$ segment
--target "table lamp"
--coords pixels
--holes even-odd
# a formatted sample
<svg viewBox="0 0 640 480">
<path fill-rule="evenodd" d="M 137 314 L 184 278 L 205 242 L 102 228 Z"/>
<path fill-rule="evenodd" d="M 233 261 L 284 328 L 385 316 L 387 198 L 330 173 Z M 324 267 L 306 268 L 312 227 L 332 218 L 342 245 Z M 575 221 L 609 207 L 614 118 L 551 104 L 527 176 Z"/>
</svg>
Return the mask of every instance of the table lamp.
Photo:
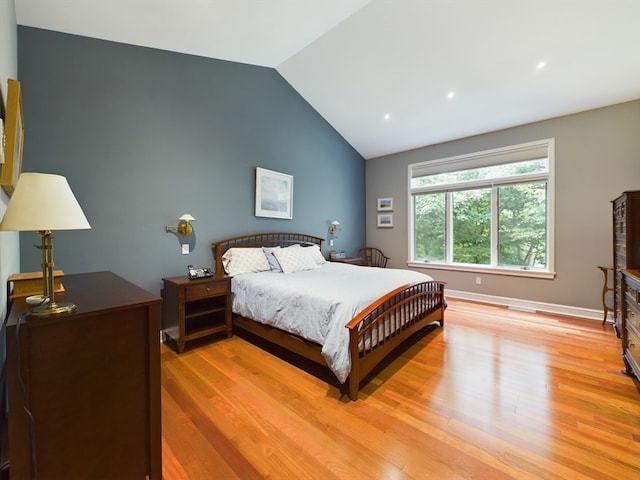
<svg viewBox="0 0 640 480">
<path fill-rule="evenodd" d="M 52 231 L 63 230 L 89 229 L 91 228 L 65 177 L 59 175 L 36 173 L 22 173 L 18 178 L 15 189 L 7 207 L 5 214 L 0 225 L 0 231 L 36 231 L 43 241 L 41 245 L 42 255 L 43 287 L 43 302 L 48 299 L 48 303 L 33 308 L 30 314 L 36 316 L 49 316 L 73 311 L 77 307 L 71 303 L 58 303 L 54 302 L 53 245 Z"/>
</svg>

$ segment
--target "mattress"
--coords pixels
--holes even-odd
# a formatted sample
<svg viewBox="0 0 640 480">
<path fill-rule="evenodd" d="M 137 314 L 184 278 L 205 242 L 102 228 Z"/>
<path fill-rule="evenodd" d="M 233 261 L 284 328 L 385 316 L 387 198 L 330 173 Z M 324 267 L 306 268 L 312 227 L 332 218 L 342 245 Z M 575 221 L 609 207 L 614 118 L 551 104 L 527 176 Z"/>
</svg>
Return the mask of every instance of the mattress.
<svg viewBox="0 0 640 480">
<path fill-rule="evenodd" d="M 346 380 L 351 368 L 349 352 L 349 333 L 345 326 L 352 318 L 377 299 L 398 287 L 411 283 L 433 280 L 429 275 L 409 270 L 363 267 L 340 263 L 326 263 L 315 269 L 286 274 L 269 271 L 240 274 L 232 278 L 233 312 L 242 316 L 299 336 L 322 346 L 322 354 L 327 364 L 341 383 Z"/>
</svg>

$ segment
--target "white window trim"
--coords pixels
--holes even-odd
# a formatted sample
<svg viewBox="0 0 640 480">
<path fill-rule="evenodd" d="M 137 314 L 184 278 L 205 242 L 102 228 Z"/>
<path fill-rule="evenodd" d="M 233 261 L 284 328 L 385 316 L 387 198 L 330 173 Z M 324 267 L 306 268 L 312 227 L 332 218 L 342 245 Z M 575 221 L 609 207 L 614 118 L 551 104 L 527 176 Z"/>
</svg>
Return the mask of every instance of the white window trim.
<svg viewBox="0 0 640 480">
<path fill-rule="evenodd" d="M 413 268 L 458 271 L 489 274 L 489 273 L 522 277 L 552 279 L 556 277 L 555 266 L 555 138 L 547 138 L 542 140 L 450 157 L 424 162 L 420 162 L 408 165 L 408 204 L 408 252 L 410 256 L 414 249 L 414 220 L 412 212 L 412 192 L 428 191 L 429 187 L 412 190 L 411 185 L 412 177 L 485 166 L 502 163 L 508 163 L 542 154 L 547 156 L 549 168 L 548 178 L 547 203 L 548 226 L 547 231 L 547 270 L 513 268 L 498 266 L 486 266 L 417 261 L 410 258 L 407 262 L 407 266 Z M 413 175 L 414 171 L 420 175 Z"/>
<path fill-rule="evenodd" d="M 406 264 L 408 267 L 416 269 L 439 270 L 456 271 L 460 272 L 475 273 L 490 274 L 511 276 L 532 278 L 549 279 L 555 278 L 557 272 L 550 270 L 530 270 L 497 266 L 495 267 L 491 266 L 456 264 L 447 264 L 435 262 L 424 262 L 412 260 L 408 260 Z"/>
</svg>

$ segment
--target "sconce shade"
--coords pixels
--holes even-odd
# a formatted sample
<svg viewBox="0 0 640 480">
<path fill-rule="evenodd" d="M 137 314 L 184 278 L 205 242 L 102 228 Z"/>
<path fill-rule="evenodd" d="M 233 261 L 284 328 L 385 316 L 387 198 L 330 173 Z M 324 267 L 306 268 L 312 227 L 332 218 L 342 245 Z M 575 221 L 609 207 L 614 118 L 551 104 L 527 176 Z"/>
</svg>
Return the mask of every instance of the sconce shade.
<svg viewBox="0 0 640 480">
<path fill-rule="evenodd" d="M 65 177 L 59 175 L 36 173 L 22 173 L 17 180 L 16 186 L 0 226 L 1 231 L 49 231 L 87 229 L 91 228 Z"/>
<path fill-rule="evenodd" d="M 339 231 L 340 223 L 336 220 L 335 220 L 330 223 L 329 228 L 328 230 L 330 234 L 334 234 L 338 229 Z"/>
</svg>

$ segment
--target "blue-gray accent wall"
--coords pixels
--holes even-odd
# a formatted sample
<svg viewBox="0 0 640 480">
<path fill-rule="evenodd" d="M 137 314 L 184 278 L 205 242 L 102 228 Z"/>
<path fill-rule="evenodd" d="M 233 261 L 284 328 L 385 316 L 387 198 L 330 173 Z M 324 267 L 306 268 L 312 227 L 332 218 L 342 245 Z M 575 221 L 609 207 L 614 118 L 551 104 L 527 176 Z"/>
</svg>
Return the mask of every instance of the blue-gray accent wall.
<svg viewBox="0 0 640 480">
<path fill-rule="evenodd" d="M 365 242 L 365 160 L 285 81 L 275 69 L 169 52 L 18 26 L 18 65 L 24 105 L 25 131 L 23 170 L 65 175 L 93 229 L 54 233 L 55 267 L 70 273 L 110 270 L 157 294 L 163 277 L 186 274 L 187 264 L 213 267 L 211 242 L 229 236 L 260 231 L 289 231 L 313 234 L 327 238 L 328 222 L 338 219 L 343 226 L 333 246 L 353 254 Z M 260 218 L 254 215 L 256 166 L 294 176 L 293 220 Z M 40 270 L 40 252 L 32 246 L 39 243 L 36 233 L 21 232 L 21 271 Z M 194 235 L 184 238 L 165 232 L 165 225 L 176 225 L 183 212 L 195 216 Z M 182 256 L 180 243 L 189 243 L 193 252 Z"/>
</svg>

